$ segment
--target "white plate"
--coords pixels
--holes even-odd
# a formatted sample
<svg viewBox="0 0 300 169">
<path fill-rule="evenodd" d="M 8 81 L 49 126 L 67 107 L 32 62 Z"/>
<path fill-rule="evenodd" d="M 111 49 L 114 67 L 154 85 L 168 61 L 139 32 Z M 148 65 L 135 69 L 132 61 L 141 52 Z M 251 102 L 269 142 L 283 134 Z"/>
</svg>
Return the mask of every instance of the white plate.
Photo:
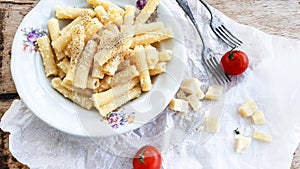
<svg viewBox="0 0 300 169">
<path fill-rule="evenodd" d="M 51 79 L 45 77 L 44 70 L 41 59 L 40 53 L 31 50 L 29 45 L 24 52 L 24 41 L 26 38 L 22 30 L 27 29 L 27 31 L 31 28 L 38 28 L 45 31 L 47 30 L 47 21 L 54 16 L 56 5 L 67 6 L 84 7 L 88 6 L 85 0 L 70 1 L 66 0 L 56 0 L 52 1 L 46 0 L 41 0 L 38 4 L 24 19 L 20 25 L 15 35 L 12 50 L 11 69 L 14 81 L 18 92 L 21 98 L 32 112 L 48 124 L 64 132 L 76 135 L 83 136 L 102 137 L 116 135 L 136 129 L 152 119 L 164 110 L 178 89 L 184 74 L 186 56 L 182 33 L 179 25 L 173 18 L 171 13 L 162 1 L 158 9 L 159 20 L 164 21 L 165 25 L 172 27 L 174 34 L 174 39 L 163 42 L 161 47 L 165 49 L 172 49 L 174 53 L 173 59 L 167 64 L 167 72 L 158 76 L 154 82 L 153 89 L 149 92 L 144 94 L 139 98 L 123 106 L 119 111 L 127 115 L 134 112 L 135 119 L 133 123 L 129 124 L 121 125 L 116 129 L 111 128 L 112 123 L 107 123 L 99 114 L 96 110 L 90 111 L 83 109 L 65 98 L 54 90 L 49 83 Z M 115 0 L 114 3 L 121 5 L 130 4 L 135 5 L 135 0 Z"/>
</svg>

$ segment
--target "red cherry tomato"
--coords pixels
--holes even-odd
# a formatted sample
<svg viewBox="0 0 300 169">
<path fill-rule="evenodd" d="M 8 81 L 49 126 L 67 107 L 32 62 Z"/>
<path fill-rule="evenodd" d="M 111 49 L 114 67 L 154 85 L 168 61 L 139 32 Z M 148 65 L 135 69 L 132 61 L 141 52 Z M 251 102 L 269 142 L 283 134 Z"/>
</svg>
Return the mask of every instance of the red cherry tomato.
<svg viewBox="0 0 300 169">
<path fill-rule="evenodd" d="M 237 50 L 232 50 L 227 52 L 222 56 L 221 60 L 221 64 L 223 68 L 224 72 L 230 75 L 238 75 L 243 73 L 247 68 L 249 64 L 249 61 L 247 56 L 244 52 Z"/>
<path fill-rule="evenodd" d="M 162 162 L 162 158 L 160 153 L 155 147 L 148 145 L 141 147 L 137 152 L 133 159 L 133 165 L 134 169 L 160 169 L 161 167 Z"/>
</svg>

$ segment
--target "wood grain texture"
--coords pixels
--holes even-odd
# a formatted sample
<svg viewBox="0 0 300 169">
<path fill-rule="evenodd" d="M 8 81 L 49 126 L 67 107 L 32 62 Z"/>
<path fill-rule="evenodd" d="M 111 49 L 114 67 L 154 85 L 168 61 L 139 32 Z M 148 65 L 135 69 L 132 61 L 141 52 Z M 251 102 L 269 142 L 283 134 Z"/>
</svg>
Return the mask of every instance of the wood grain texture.
<svg viewBox="0 0 300 169">
<path fill-rule="evenodd" d="M 238 0 L 206 0 L 208 4 L 209 4 L 225 14 L 225 15 L 242 24 L 252 26 L 261 30 L 269 34 L 277 35 L 300 40 L 300 0 Z"/>
<path fill-rule="evenodd" d="M 226 15 L 239 23 L 255 27 L 267 33 L 296 39 L 300 39 L 300 0 L 207 0 L 208 3 L 225 14 Z M 0 0 L 0 119 L 9 107 L 14 99 L 18 98 L 14 84 L 11 76 L 10 69 L 11 47 L 14 35 L 19 25 L 24 17 L 36 4 L 40 0 Z M 28 167 L 18 162 L 11 154 L 8 149 L 8 134 L 0 130 L 1 139 L 0 142 L 0 168 L 28 168 Z M 300 169 L 300 145 L 294 154 L 294 158 L 292 164 L 291 169 Z"/>
<path fill-rule="evenodd" d="M 19 25 L 26 14 L 33 8 L 35 4 L 31 1 L 21 1 L 24 3 L 8 3 L 8 1 L 5 1 L 1 0 L 0 15 L 0 21 L 1 25 L 0 26 L 1 30 L 0 35 L 0 82 L 1 84 L 0 89 L 0 93 L 16 93 L 16 91 L 12 78 L 10 70 L 11 47 L 14 35 Z"/>
</svg>

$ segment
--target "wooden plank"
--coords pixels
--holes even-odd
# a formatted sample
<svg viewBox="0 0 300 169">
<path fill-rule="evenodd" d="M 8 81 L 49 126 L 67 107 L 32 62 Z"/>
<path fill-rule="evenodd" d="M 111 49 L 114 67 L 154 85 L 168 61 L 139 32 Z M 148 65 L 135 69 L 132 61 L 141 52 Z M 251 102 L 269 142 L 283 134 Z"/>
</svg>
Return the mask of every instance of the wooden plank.
<svg viewBox="0 0 300 169">
<path fill-rule="evenodd" d="M 0 0 L 0 3 L 4 3 L 17 4 L 35 4 L 39 1 L 37 0 Z"/>
<path fill-rule="evenodd" d="M 295 0 L 278 0 L 274 1 L 270 0 L 218 0 L 206 0 L 206 2 L 220 11 L 232 19 L 242 24 L 252 26 L 261 30 L 269 34 L 284 36 L 289 38 L 300 39 L 300 32 L 299 34 L 300 26 L 300 2 Z"/>
<path fill-rule="evenodd" d="M 11 48 L 13 40 L 14 35 L 20 23 L 26 14 L 34 7 L 35 3 L 31 3 L 25 5 L 21 3 L 2 3 L 2 1 L 1 0 L 0 13 L 0 48 L 0 93 L 16 93 L 16 90 L 12 78 L 10 70 Z"/>
</svg>

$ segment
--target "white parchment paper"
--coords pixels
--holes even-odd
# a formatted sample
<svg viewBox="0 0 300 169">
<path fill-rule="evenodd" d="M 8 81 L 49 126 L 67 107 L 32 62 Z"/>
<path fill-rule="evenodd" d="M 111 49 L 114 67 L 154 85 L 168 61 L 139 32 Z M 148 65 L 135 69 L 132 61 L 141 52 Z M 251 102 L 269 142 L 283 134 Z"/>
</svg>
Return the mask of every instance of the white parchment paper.
<svg viewBox="0 0 300 169">
<path fill-rule="evenodd" d="M 137 149 L 145 143 L 156 145 L 162 151 L 164 169 L 240 169 L 289 169 L 293 154 L 300 140 L 300 103 L 300 79 L 298 74 L 300 70 L 300 41 L 268 35 L 254 28 L 238 24 L 215 9 L 215 14 L 219 16 L 233 32 L 237 34 L 244 43 L 239 49 L 248 54 L 250 61 L 250 67 L 242 76 L 233 77 L 233 81 L 229 86 L 225 95 L 221 121 L 221 127 L 219 132 L 208 136 L 204 143 L 203 133 L 189 130 L 194 124 L 189 123 L 194 120 L 178 119 L 182 116 L 177 116 L 172 112 L 167 110 L 156 118 L 137 130 L 117 136 L 105 138 L 88 138 L 69 135 L 51 127 L 42 121 L 26 108 L 21 100 L 14 101 L 9 110 L 4 114 L 0 124 L 2 130 L 10 132 L 9 146 L 12 153 L 18 160 L 32 168 L 73 168 L 97 168 L 101 169 L 120 168 L 132 168 L 131 158 Z M 204 80 L 200 73 L 204 71 L 200 59 L 202 45 L 194 30 L 175 1 L 163 1 L 169 6 L 175 17 L 179 18 L 185 21 L 182 27 L 184 33 L 187 50 L 189 68 L 186 73 L 186 77 L 195 77 Z M 190 3 L 207 44 L 215 53 L 219 57 L 229 49 L 226 45 L 221 42 L 212 32 L 208 26 L 208 13 L 196 0 L 192 0 Z M 273 143 L 263 143 L 254 139 L 246 152 L 239 154 L 234 151 L 235 140 L 233 130 L 238 127 L 242 133 L 246 128 L 250 127 L 250 134 L 256 128 L 273 136 Z M 237 109 L 242 102 L 250 97 L 258 103 L 259 109 L 266 113 L 266 125 L 254 125 L 251 119 L 243 118 L 237 113 Z M 187 130 L 181 134 L 182 130 L 176 130 L 178 126 L 187 126 Z M 203 114 L 198 114 L 197 117 L 201 118 Z M 159 134 L 159 138 L 153 137 Z"/>
</svg>

